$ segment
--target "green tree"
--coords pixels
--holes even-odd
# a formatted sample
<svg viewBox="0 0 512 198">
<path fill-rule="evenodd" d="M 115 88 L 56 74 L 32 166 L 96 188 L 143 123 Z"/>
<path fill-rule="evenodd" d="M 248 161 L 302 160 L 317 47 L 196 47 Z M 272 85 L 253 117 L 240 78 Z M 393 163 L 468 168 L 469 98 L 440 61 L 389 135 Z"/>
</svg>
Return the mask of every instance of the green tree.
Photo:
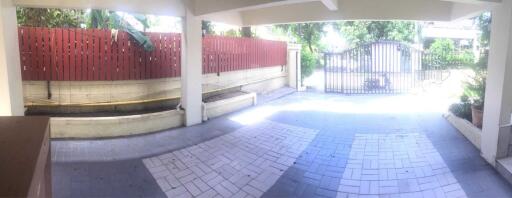
<svg viewBox="0 0 512 198">
<path fill-rule="evenodd" d="M 431 64 L 445 68 L 457 66 L 465 66 L 474 67 L 475 57 L 471 50 L 466 50 L 457 52 L 454 41 L 450 39 L 435 39 L 427 51 L 429 55 L 426 61 Z"/>
<path fill-rule="evenodd" d="M 480 37 L 480 43 L 481 47 L 486 48 L 490 47 L 489 46 L 490 38 L 490 28 L 492 20 L 490 12 L 485 12 L 475 18 L 475 20 L 478 26 L 482 33 Z"/>
<path fill-rule="evenodd" d="M 213 35 L 215 34 L 214 27 L 214 26 L 211 21 L 207 21 L 203 20 L 202 23 L 202 28 L 203 34 L 208 35 Z"/>
<path fill-rule="evenodd" d="M 39 27 L 50 27 L 48 28 L 62 27 L 77 28 L 85 21 L 84 12 L 83 10 L 65 9 L 43 8 L 27 8 L 19 7 L 16 9 L 17 19 L 18 25 L 22 26 Z"/>
<path fill-rule="evenodd" d="M 254 33 L 252 32 L 252 28 L 249 26 L 245 27 L 242 27 L 240 31 L 240 33 L 242 37 L 246 37 L 251 38 L 249 37 L 254 37 Z"/>
<path fill-rule="evenodd" d="M 316 55 L 311 52 L 307 50 L 301 50 L 301 84 L 302 84 L 305 78 L 311 76 L 313 73 L 316 66 L 318 62 L 318 59 Z"/>
<path fill-rule="evenodd" d="M 297 41 L 297 42 L 303 44 L 311 52 L 313 52 L 320 47 L 320 42 L 321 38 L 325 33 L 324 28 L 328 23 L 300 23 L 298 24 L 290 24 L 276 25 L 275 27 L 282 30 L 286 33 L 293 36 Z"/>
<path fill-rule="evenodd" d="M 301 23 L 297 24 L 286 24 L 278 25 L 274 26 L 274 32 L 287 34 L 303 46 L 301 53 L 301 73 L 302 79 L 311 75 L 316 67 L 320 65 L 319 52 L 322 47 L 320 43 L 321 37 L 325 34 L 324 27 L 329 23 Z"/>
<path fill-rule="evenodd" d="M 390 40 L 404 42 L 409 43 L 413 43 L 418 33 L 419 28 L 416 22 L 402 21 L 347 21 L 343 22 L 338 22 L 335 27 L 340 30 L 345 39 L 350 42 L 354 46 L 360 45 L 362 44 L 382 40 Z"/>
<path fill-rule="evenodd" d="M 89 14 L 89 20 L 87 24 L 88 28 L 98 28 L 115 29 L 119 29 L 125 31 L 129 34 L 142 46 L 143 46 L 146 51 L 150 51 L 154 50 L 154 46 L 150 39 L 142 32 L 137 30 L 129 22 L 125 20 L 124 16 L 120 16 L 117 12 L 106 10 L 101 10 L 93 9 Z M 145 15 L 137 14 L 131 14 L 134 18 L 142 24 L 144 29 L 149 28 L 149 23 L 147 18 Z"/>
<path fill-rule="evenodd" d="M 442 65 L 445 66 L 453 61 L 454 57 L 455 47 L 454 41 L 450 39 L 435 39 L 435 40 L 431 45 L 428 51 L 432 57 L 434 57 L 438 65 Z"/>
</svg>

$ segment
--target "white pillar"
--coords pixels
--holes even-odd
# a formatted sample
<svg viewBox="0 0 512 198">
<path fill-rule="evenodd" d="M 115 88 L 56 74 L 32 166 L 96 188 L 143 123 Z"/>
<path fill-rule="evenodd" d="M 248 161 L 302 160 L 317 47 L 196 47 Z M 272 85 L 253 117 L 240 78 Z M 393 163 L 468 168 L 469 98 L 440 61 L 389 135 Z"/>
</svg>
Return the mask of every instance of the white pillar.
<svg viewBox="0 0 512 198">
<path fill-rule="evenodd" d="M 301 71 L 300 67 L 301 61 L 300 63 L 301 49 L 301 45 L 297 44 L 288 44 L 288 62 L 287 60 L 288 68 L 288 75 L 289 83 L 288 81 L 289 86 L 298 90 L 299 91 L 301 86 L 300 82 L 301 78 Z"/>
<path fill-rule="evenodd" d="M 182 42 L 182 66 L 181 79 L 182 87 L 181 100 L 182 104 L 185 109 L 185 122 L 186 126 L 189 126 L 201 123 L 202 119 L 202 41 L 201 19 L 199 17 L 195 17 L 190 10 L 186 8 L 186 14 L 182 21 L 183 25 Z"/>
<path fill-rule="evenodd" d="M 24 115 L 24 106 L 22 86 L 21 72 L 17 30 L 16 7 L 13 5 L 11 0 L 1 0 L 0 19 L 0 116 L 19 116 Z"/>
<path fill-rule="evenodd" d="M 486 88 L 481 148 L 482 156 L 490 163 L 494 165 L 496 160 L 506 155 L 508 148 L 509 141 L 506 137 L 510 135 L 509 127 L 502 127 L 510 123 L 510 115 L 512 112 L 512 33 L 511 27 L 512 19 L 512 0 L 503 0 L 502 4 L 493 8 L 492 13 L 492 23 L 490 49 L 489 55 L 487 85 Z"/>
</svg>

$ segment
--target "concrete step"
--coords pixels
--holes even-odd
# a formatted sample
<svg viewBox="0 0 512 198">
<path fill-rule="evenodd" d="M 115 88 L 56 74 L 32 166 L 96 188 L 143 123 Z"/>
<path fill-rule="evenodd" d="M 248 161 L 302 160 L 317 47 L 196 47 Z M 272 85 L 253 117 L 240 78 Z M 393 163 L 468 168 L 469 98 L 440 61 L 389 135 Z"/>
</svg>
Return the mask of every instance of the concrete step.
<svg viewBox="0 0 512 198">
<path fill-rule="evenodd" d="M 280 98 L 285 96 L 296 92 L 296 90 L 292 88 L 288 87 L 283 87 L 264 94 L 260 94 L 257 96 L 258 104 L 264 104 L 269 102 Z"/>
<path fill-rule="evenodd" d="M 505 157 L 507 158 L 498 159 L 497 161 L 496 168 L 499 173 L 511 184 L 512 184 L 512 157 Z"/>
</svg>

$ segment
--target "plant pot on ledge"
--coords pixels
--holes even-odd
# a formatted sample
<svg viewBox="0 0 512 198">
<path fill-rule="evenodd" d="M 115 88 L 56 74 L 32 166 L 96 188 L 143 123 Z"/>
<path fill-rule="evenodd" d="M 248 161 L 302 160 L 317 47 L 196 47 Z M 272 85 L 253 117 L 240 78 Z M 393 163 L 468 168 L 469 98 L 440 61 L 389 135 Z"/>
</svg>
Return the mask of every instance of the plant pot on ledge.
<svg viewBox="0 0 512 198">
<path fill-rule="evenodd" d="M 472 114 L 472 124 L 479 128 L 482 128 L 483 116 L 483 107 L 481 106 L 473 105 L 471 106 Z"/>
</svg>

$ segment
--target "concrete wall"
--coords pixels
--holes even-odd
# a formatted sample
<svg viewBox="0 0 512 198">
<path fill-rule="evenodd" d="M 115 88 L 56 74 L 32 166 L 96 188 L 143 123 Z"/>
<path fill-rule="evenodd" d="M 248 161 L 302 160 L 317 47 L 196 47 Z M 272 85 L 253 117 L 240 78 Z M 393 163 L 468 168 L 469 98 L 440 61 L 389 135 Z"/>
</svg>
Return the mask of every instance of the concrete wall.
<svg viewBox="0 0 512 198">
<path fill-rule="evenodd" d="M 154 132 L 176 127 L 182 126 L 184 121 L 184 112 L 182 111 L 171 110 L 161 112 L 145 114 L 125 116 L 107 117 L 95 117 L 73 118 L 66 117 L 60 118 L 51 118 L 50 123 L 50 128 L 51 138 L 100 138 L 124 136 Z"/>
<path fill-rule="evenodd" d="M 255 105 L 256 105 L 257 101 L 257 97 L 255 93 L 249 93 L 247 94 L 246 94 L 234 97 L 211 102 L 205 104 L 206 111 L 206 115 L 208 119 L 214 118 L 219 116 L 233 112 L 241 109 Z"/>
<path fill-rule="evenodd" d="M 23 81 L 23 92 L 25 103 L 28 106 L 36 104 L 41 105 L 86 105 L 98 103 L 109 103 L 138 102 L 162 99 L 179 98 L 181 94 L 181 83 L 180 78 L 163 78 L 165 79 L 142 80 L 118 81 L 52 81 L 50 85 L 52 95 L 52 99 L 47 99 L 47 82 L 43 81 Z M 278 66 L 220 73 L 220 75 L 214 74 L 209 74 L 203 75 L 203 92 L 219 91 L 223 89 L 239 86 L 244 90 L 259 93 L 282 87 L 287 85 L 287 74 L 286 67 Z"/>
</svg>

